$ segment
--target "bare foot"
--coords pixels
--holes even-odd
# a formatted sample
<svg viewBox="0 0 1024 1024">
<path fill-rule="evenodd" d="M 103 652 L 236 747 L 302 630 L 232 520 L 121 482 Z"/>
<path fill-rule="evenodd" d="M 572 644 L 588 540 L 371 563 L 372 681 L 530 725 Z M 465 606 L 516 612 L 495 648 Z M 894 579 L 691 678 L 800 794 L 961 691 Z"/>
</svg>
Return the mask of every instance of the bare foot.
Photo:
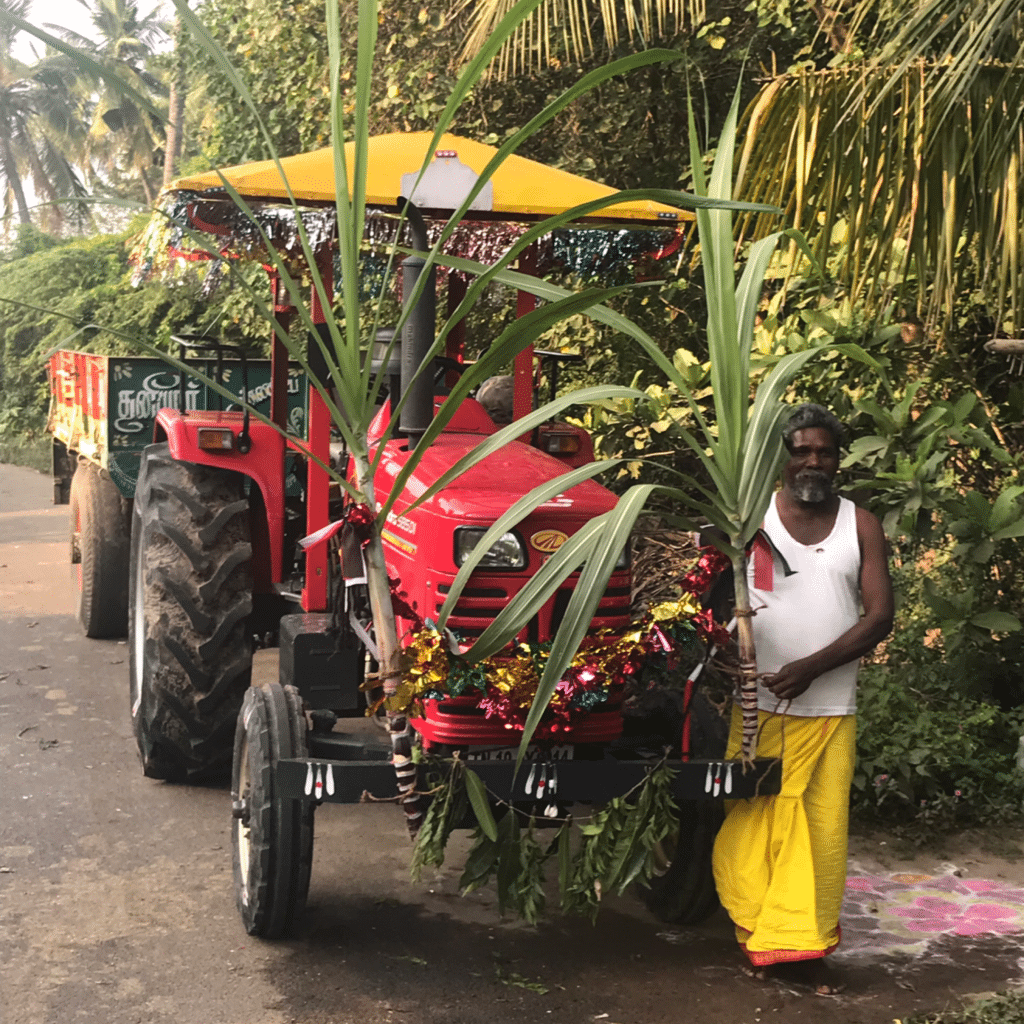
<svg viewBox="0 0 1024 1024">
<path fill-rule="evenodd" d="M 822 957 L 806 960 L 789 962 L 760 967 L 746 966 L 743 972 L 749 977 L 762 982 L 775 980 L 788 984 L 812 990 L 816 995 L 827 996 L 837 995 L 845 990 L 846 984 L 838 974 L 836 970 L 828 965 Z"/>
</svg>

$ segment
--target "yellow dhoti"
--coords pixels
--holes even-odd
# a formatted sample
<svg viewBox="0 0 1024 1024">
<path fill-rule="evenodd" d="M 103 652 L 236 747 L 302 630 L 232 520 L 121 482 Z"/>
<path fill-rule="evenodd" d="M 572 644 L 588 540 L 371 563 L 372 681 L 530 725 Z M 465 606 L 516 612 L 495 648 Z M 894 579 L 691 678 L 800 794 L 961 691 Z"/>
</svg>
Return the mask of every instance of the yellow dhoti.
<svg viewBox="0 0 1024 1024">
<path fill-rule="evenodd" d="M 782 757 L 783 773 L 780 794 L 729 803 L 726 818 L 714 846 L 713 869 L 720 900 L 736 926 L 737 938 L 754 966 L 822 957 L 835 950 L 840 938 L 839 916 L 846 880 L 849 794 L 855 760 L 856 716 L 804 717 L 759 713 L 760 733 L 757 757 Z M 734 707 L 728 757 L 739 756 L 741 736 L 740 708 Z"/>
</svg>

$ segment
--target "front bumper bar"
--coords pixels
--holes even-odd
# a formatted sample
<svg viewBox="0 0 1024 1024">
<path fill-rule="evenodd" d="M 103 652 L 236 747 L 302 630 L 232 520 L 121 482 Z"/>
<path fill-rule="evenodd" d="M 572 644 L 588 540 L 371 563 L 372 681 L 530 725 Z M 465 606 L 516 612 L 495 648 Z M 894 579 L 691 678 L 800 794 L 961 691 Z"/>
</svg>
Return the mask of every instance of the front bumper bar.
<svg viewBox="0 0 1024 1024">
<path fill-rule="evenodd" d="M 337 760 L 309 758 L 278 761 L 274 777 L 275 793 L 285 799 L 299 799 L 317 802 L 347 803 L 393 799 L 398 793 L 393 766 L 386 760 Z M 778 794 L 781 782 L 781 762 L 777 759 L 758 759 L 744 772 L 741 761 L 667 761 L 674 773 L 673 792 L 678 800 L 715 799 L 739 799 Z M 557 772 L 557 802 L 561 803 L 603 803 L 634 790 L 657 762 L 646 760 L 619 760 L 611 757 L 600 760 L 565 760 L 538 762 L 546 765 L 548 773 Z M 532 802 L 538 798 L 526 792 L 532 762 L 523 765 L 513 778 L 514 761 L 472 761 L 466 762 L 493 795 L 511 802 Z M 420 788 L 425 789 L 424 766 L 420 766 Z"/>
</svg>

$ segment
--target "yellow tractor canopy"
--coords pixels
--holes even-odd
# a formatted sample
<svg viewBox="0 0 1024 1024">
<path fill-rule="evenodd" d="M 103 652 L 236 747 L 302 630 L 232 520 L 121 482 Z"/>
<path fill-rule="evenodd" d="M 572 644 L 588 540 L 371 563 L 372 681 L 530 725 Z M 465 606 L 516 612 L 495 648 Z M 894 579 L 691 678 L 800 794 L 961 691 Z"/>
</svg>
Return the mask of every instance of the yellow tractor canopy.
<svg viewBox="0 0 1024 1024">
<path fill-rule="evenodd" d="M 450 211 L 459 206 L 497 151 L 493 147 L 447 133 L 442 136 L 418 185 L 417 180 L 433 136 L 431 132 L 386 134 L 368 139 L 367 206 L 393 210 L 399 195 L 408 198 L 424 211 Z M 589 201 L 615 195 L 615 189 L 516 155 L 507 157 L 475 199 L 466 217 L 470 219 L 530 220 L 548 217 Z M 256 201 L 289 201 L 280 171 L 273 161 L 260 161 L 179 179 L 164 191 L 185 190 L 202 193 L 223 191 L 222 175 L 246 199 Z M 282 159 L 280 165 L 298 205 L 334 204 L 335 190 L 333 149 L 327 148 Z M 586 222 L 628 222 L 669 227 L 693 219 L 692 214 L 652 201 L 633 201 L 611 205 L 580 219 Z M 356 145 L 345 144 L 350 193 Z"/>
</svg>

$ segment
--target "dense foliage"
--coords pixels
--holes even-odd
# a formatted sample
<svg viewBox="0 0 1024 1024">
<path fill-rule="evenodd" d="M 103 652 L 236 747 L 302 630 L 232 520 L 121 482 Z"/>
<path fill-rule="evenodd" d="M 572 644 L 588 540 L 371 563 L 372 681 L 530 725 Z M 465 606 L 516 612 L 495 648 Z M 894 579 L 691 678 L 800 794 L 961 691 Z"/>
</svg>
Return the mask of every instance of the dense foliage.
<svg viewBox="0 0 1024 1024">
<path fill-rule="evenodd" d="M 687 171 L 686 104 L 688 78 L 706 81 L 708 100 L 720 126 L 738 80 L 739 52 L 751 39 L 757 21 L 738 4 L 726 4 L 744 27 L 728 60 L 723 60 L 723 37 L 680 35 L 660 42 L 685 52 L 687 59 L 614 80 L 578 100 L 554 125 L 530 140 L 521 154 L 623 188 L 652 186 L 673 187 Z M 202 15 L 212 34 L 236 62 L 278 149 L 286 154 L 326 145 L 329 105 L 322 3 L 317 0 L 260 0 L 242 11 L 233 0 L 207 0 Z M 451 0 L 426 0 L 418 4 L 388 4 L 382 9 L 380 31 L 383 42 L 374 65 L 372 133 L 432 129 L 455 81 L 461 46 L 468 24 L 464 4 Z M 453 131 L 493 144 L 527 122 L 551 97 L 577 81 L 584 72 L 631 51 L 625 39 L 616 51 L 591 57 L 582 62 L 557 51 L 543 73 L 505 83 L 492 79 L 479 83 L 460 112 Z M 229 84 L 210 81 L 205 91 L 217 113 L 203 149 L 205 158 L 222 165 L 265 157 L 250 112 L 239 109 Z M 342 72 L 346 100 L 351 100 L 355 59 L 356 0 L 342 0 L 342 41 L 346 59 Z"/>
<path fill-rule="evenodd" d="M 47 405 L 46 357 L 54 348 L 87 348 L 93 352 L 124 355 L 133 351 L 112 332 L 123 332 L 145 338 L 157 346 L 170 349 L 170 334 L 183 330 L 202 331 L 215 325 L 218 332 L 236 341 L 247 341 L 242 327 L 225 318 L 224 306 L 211 307 L 203 300 L 200 281 L 193 277 L 169 284 L 153 280 L 133 289 L 128 261 L 131 234 L 97 236 L 81 240 L 58 239 L 44 234 L 29 225 L 19 229 L 14 246 L 6 252 L 0 266 L 0 295 L 4 300 L 4 314 L 0 321 L 0 439 L 9 444 L 13 434 L 26 441 L 39 436 L 44 429 Z"/>
</svg>

